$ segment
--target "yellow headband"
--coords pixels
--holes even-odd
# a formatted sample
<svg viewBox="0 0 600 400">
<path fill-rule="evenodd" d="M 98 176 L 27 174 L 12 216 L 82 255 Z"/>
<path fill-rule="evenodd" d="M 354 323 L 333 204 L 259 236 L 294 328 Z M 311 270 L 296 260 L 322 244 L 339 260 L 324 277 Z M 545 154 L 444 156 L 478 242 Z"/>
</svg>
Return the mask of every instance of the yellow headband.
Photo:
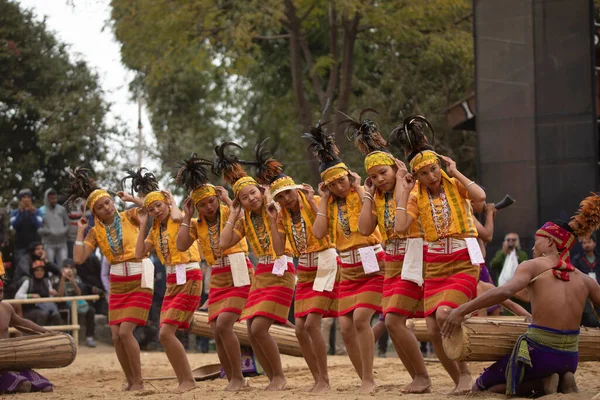
<svg viewBox="0 0 600 400">
<path fill-rule="evenodd" d="M 270 193 L 273 198 L 278 194 L 284 191 L 294 189 L 299 189 L 303 186 L 299 185 L 296 185 L 294 181 L 290 176 L 284 176 L 274 181 L 270 185 Z"/>
<path fill-rule="evenodd" d="M 144 206 L 147 207 L 153 202 L 156 201 L 161 201 L 167 203 L 168 203 L 168 199 L 167 196 L 163 193 L 159 191 L 155 191 L 148 193 L 144 199 Z"/>
<path fill-rule="evenodd" d="M 439 157 L 437 153 L 433 151 L 429 150 L 424 150 L 416 155 L 410 162 L 411 172 L 415 172 L 419 170 L 424 167 L 437 163 L 439 163 Z"/>
<path fill-rule="evenodd" d="M 93 211 L 95 204 L 100 198 L 105 197 L 111 197 L 109 193 L 106 190 L 102 189 L 95 189 L 88 197 L 86 203 L 87 208 L 91 211 L 93 212 Z"/>
<path fill-rule="evenodd" d="M 395 164 L 395 160 L 393 156 L 389 153 L 381 151 L 374 151 L 367 155 L 364 162 L 365 167 L 365 171 L 367 171 L 371 168 L 376 166 L 387 165 L 391 166 Z"/>
<path fill-rule="evenodd" d="M 194 206 L 196 206 L 198 202 L 209 197 L 213 196 L 217 196 L 217 194 L 216 190 L 214 186 L 210 184 L 206 184 L 204 185 L 199 187 L 193 190 L 191 194 L 191 197 L 193 201 Z"/>
<path fill-rule="evenodd" d="M 320 174 L 323 182 L 327 185 L 340 178 L 344 176 L 348 175 L 349 171 L 348 167 L 342 162 L 334 165 L 330 167 L 325 170 Z"/>
<path fill-rule="evenodd" d="M 233 185 L 233 187 L 234 197 L 237 198 L 241 190 L 245 187 L 249 185 L 253 185 L 258 186 L 258 182 L 253 178 L 248 176 L 246 176 L 237 180 Z"/>
</svg>

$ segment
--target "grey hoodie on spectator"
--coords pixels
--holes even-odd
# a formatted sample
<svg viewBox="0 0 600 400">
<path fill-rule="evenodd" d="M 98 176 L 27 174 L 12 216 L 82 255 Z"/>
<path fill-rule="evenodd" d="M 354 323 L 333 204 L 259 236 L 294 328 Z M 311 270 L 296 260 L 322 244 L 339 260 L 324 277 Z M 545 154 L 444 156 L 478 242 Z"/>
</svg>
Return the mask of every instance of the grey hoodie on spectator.
<svg viewBox="0 0 600 400">
<path fill-rule="evenodd" d="M 69 220 L 67 212 L 65 208 L 59 204 L 56 204 L 53 208 L 48 201 L 48 195 L 53 189 L 47 189 L 44 195 L 45 213 L 42 225 L 38 230 L 38 233 L 42 239 L 42 242 L 49 245 L 66 244 L 67 240 L 67 233 L 69 226 Z"/>
</svg>

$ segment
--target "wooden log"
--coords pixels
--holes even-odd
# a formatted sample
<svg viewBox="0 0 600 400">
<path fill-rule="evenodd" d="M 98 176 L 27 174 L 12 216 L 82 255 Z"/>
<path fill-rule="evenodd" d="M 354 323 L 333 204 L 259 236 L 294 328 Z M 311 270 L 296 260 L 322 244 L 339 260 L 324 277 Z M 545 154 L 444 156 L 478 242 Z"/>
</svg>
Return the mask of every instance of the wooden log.
<svg viewBox="0 0 600 400">
<path fill-rule="evenodd" d="M 423 342 L 431 342 L 430 337 L 427 328 L 425 319 L 408 319 L 406 325 L 412 330 L 416 337 L 418 341 Z M 510 321 L 523 322 L 525 317 L 519 316 L 490 316 L 488 317 L 472 317 L 471 320 L 473 319 L 477 320 L 482 319 L 489 321 Z"/>
<path fill-rule="evenodd" d="M 279 325 L 273 324 L 269 332 L 278 344 L 280 353 L 295 356 L 302 356 L 298 342 L 295 333 L 294 329 Z M 208 313 L 197 310 L 194 314 L 194 319 L 190 328 L 190 332 L 200 336 L 214 338 L 212 331 L 208 323 Z M 250 342 L 248 336 L 246 323 L 236 322 L 233 327 L 233 330 L 242 345 L 250 346 Z"/>
<path fill-rule="evenodd" d="M 463 322 L 461 330 L 456 332 L 452 337 L 443 340 L 444 349 L 449 358 L 458 361 L 496 361 L 511 353 L 518 337 L 526 332 L 529 324 L 524 322 L 490 320 L 486 318 L 472 318 Z M 600 361 L 600 329 L 581 327 L 579 339 L 579 361 Z"/>
</svg>

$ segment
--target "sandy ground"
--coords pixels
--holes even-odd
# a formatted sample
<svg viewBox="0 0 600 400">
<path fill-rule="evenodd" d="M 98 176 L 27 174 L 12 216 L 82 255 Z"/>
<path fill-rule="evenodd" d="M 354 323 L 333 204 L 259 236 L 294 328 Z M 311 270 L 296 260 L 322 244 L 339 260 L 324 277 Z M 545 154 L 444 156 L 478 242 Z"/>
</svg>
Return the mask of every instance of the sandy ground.
<svg viewBox="0 0 600 400">
<path fill-rule="evenodd" d="M 138 392 L 126 392 L 120 391 L 124 381 L 118 362 L 111 346 L 100 344 L 95 350 L 81 346 L 75 362 L 66 368 L 37 370 L 56 385 L 54 393 L 35 393 L 18 395 L 14 398 L 31 399 L 62 399 L 66 400 L 95 399 L 225 399 L 287 399 L 314 398 L 318 396 L 303 392 L 311 382 L 310 374 L 302 358 L 287 356 L 281 356 L 288 383 L 288 390 L 281 392 L 266 392 L 262 390 L 267 384 L 267 378 L 263 376 L 250 378 L 250 386 L 247 390 L 234 394 L 222 392 L 226 384 L 226 379 L 218 379 L 211 381 L 199 382 L 196 390 L 180 395 L 173 394 L 168 391 L 176 386 L 176 381 L 159 381 L 147 382 L 145 390 Z M 396 399 L 400 394 L 400 389 L 411 380 L 398 358 L 375 358 L 375 374 L 378 387 L 376 394 L 377 399 Z M 355 393 L 360 383 L 347 356 L 329 356 L 329 371 L 332 389 L 326 396 L 330 399 L 361 399 L 369 396 L 360 396 Z M 548 396 L 543 398 L 572 399 L 600 399 L 600 363 L 581 363 L 576 376 L 581 392 L 577 394 Z M 429 371 L 434 383 L 431 394 L 419 395 L 401 395 L 407 399 L 430 399 L 457 398 L 445 395 L 453 388 L 452 382 L 438 362 L 428 362 Z M 144 377 L 172 375 L 172 371 L 165 354 L 161 352 L 142 352 L 142 364 Z M 189 358 L 192 368 L 212 363 L 218 362 L 216 354 L 189 353 Z M 472 376 L 476 376 L 490 363 L 471 363 Z M 468 398 L 485 399 L 499 399 L 505 396 L 488 394 L 468 395 Z"/>
</svg>

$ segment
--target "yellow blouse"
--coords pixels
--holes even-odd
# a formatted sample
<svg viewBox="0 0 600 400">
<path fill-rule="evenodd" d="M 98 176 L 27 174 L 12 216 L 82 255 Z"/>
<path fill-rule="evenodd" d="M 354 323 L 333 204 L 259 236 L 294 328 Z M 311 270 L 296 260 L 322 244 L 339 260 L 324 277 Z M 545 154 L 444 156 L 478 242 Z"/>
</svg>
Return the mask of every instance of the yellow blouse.
<svg viewBox="0 0 600 400">
<path fill-rule="evenodd" d="M 171 266 L 181 264 L 186 264 L 200 261 L 200 257 L 198 247 L 193 245 L 187 250 L 183 252 L 177 251 L 176 242 L 181 223 L 175 222 L 169 217 L 167 221 L 166 229 L 161 232 L 160 222 L 155 220 L 152 227 L 148 233 L 145 242 L 153 245 L 160 260 L 166 266 Z"/>
<path fill-rule="evenodd" d="M 387 201 L 384 193 L 377 191 L 375 195 L 375 206 L 372 212 L 376 216 L 379 230 L 382 235 L 384 243 L 388 243 L 390 241 L 395 239 L 412 238 L 420 238 L 424 237 L 424 233 L 420 225 L 418 218 L 415 218 L 407 233 L 403 234 L 396 233 L 394 228 L 395 224 L 396 206 L 395 193 L 387 196 Z"/>
<path fill-rule="evenodd" d="M 330 197 L 328 211 L 328 216 L 330 235 L 335 237 L 335 246 L 338 251 L 346 251 L 352 249 L 379 244 L 383 241 L 379 228 L 375 228 L 374 232 L 367 237 L 361 235 L 358 229 L 358 220 L 362 207 L 362 201 L 354 190 L 347 197 L 342 199 L 332 196 Z"/>
<path fill-rule="evenodd" d="M 316 252 L 335 247 L 330 241 L 328 235 L 322 239 L 317 239 L 313 233 L 313 225 L 316 215 L 313 211 L 304 194 L 299 191 L 300 201 L 300 206 L 301 218 L 300 222 L 294 224 L 288 210 L 281 210 L 278 215 L 277 228 L 278 232 L 286 235 L 286 243 L 292 250 L 295 256 Z M 314 199 L 317 207 L 321 200 L 319 196 L 315 196 Z"/>
<path fill-rule="evenodd" d="M 227 249 L 223 250 L 219 247 L 220 233 L 229 217 L 230 213 L 229 207 L 221 203 L 220 208 L 220 226 L 209 226 L 206 220 L 198 218 L 194 220 L 189 232 L 191 237 L 198 241 L 203 256 L 209 266 L 215 265 L 217 260 L 226 255 L 242 252 L 247 254 L 248 246 L 245 237 L 235 245 Z"/>
<path fill-rule="evenodd" d="M 269 218 L 266 213 L 266 209 L 263 204 L 261 216 L 253 215 L 250 211 L 245 211 L 245 217 L 242 219 L 238 219 L 233 229 L 235 233 L 241 238 L 246 238 L 254 253 L 259 257 L 269 256 L 273 258 L 277 257 L 272 244 L 272 237 L 270 227 Z M 292 255 L 293 251 L 286 240 L 286 244 L 284 254 L 288 255 Z"/>
<path fill-rule="evenodd" d="M 118 232 L 114 229 L 109 229 L 96 218 L 96 225 L 90 229 L 84 241 L 85 245 L 93 249 L 100 246 L 100 249 L 111 265 L 126 262 L 142 261 L 135 258 L 135 251 L 138 233 L 139 233 L 139 223 L 137 217 L 137 208 L 133 208 L 123 212 L 115 214 L 115 219 L 120 217 L 121 231 L 121 241 L 118 240 Z M 108 235 L 112 235 L 110 241 Z M 111 241 L 113 246 L 109 245 Z"/>
</svg>

